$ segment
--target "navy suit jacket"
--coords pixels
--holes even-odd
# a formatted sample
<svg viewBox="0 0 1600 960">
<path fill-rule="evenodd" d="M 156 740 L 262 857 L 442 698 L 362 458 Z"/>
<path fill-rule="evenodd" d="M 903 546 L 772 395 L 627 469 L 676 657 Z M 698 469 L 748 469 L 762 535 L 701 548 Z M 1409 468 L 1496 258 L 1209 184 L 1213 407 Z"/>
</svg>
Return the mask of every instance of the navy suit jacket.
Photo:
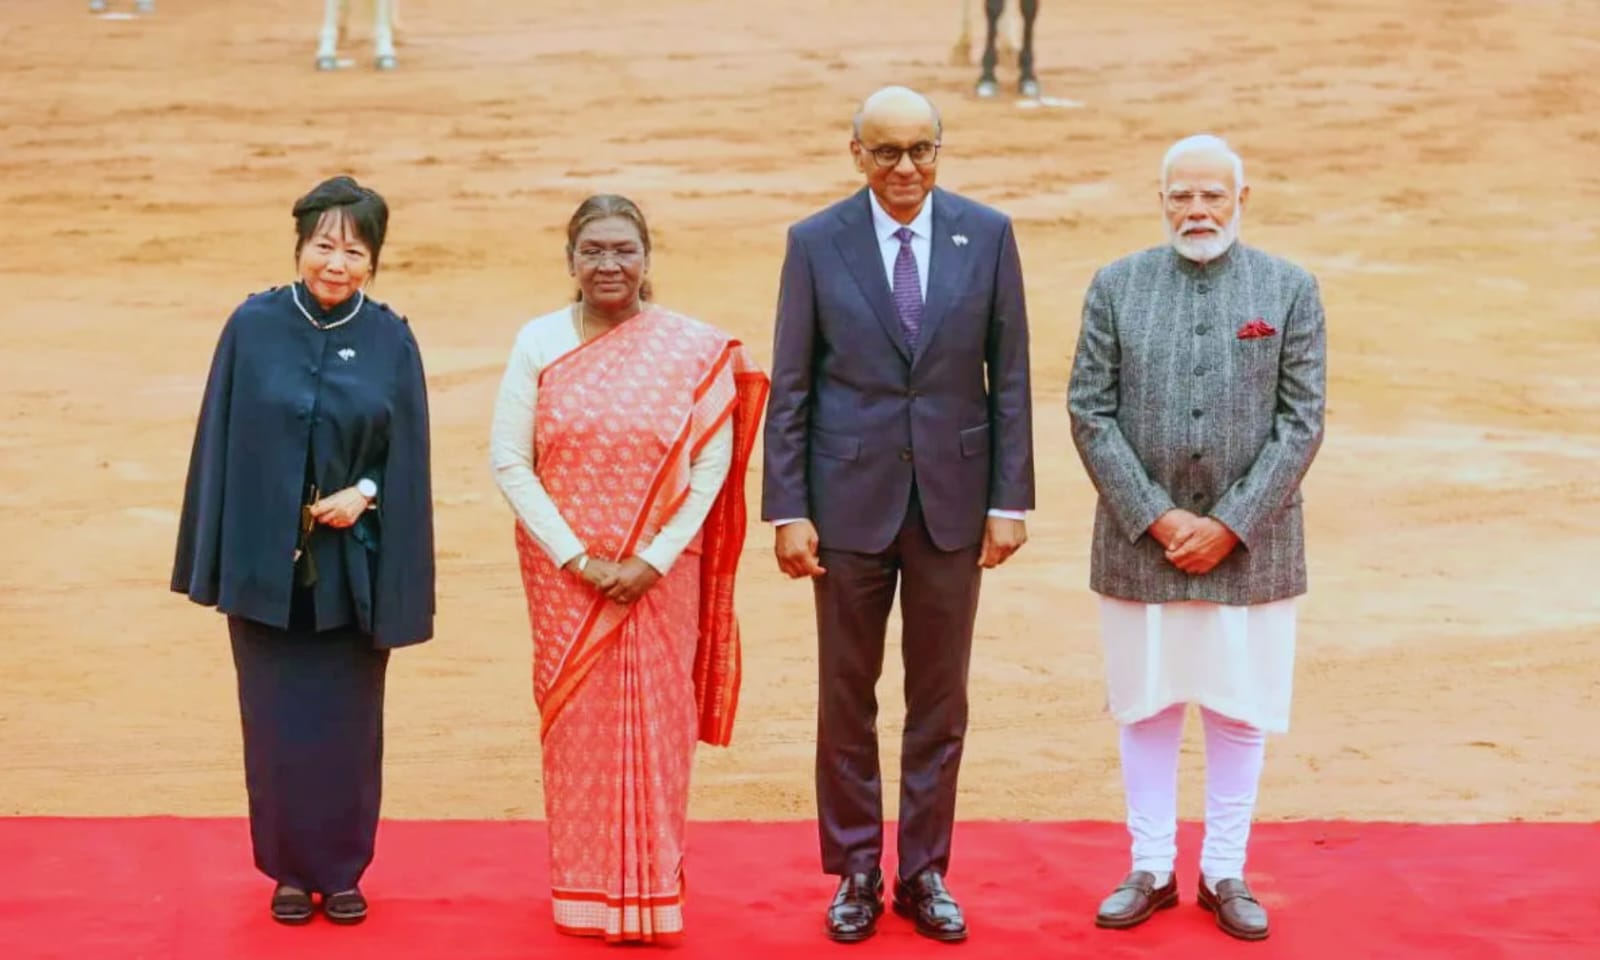
<svg viewBox="0 0 1600 960">
<path fill-rule="evenodd" d="M 1002 212 L 942 190 L 934 191 L 929 277 L 919 347 L 913 355 L 902 332 L 874 229 L 868 191 L 864 190 L 790 227 L 778 301 L 770 397 L 765 428 L 763 519 L 808 518 L 815 522 L 823 548 L 875 554 L 887 548 L 902 527 L 914 483 L 930 536 L 941 550 L 959 550 L 981 542 L 988 509 L 1028 510 L 1034 506 L 1028 335 L 1021 267 L 1011 222 Z"/>
</svg>

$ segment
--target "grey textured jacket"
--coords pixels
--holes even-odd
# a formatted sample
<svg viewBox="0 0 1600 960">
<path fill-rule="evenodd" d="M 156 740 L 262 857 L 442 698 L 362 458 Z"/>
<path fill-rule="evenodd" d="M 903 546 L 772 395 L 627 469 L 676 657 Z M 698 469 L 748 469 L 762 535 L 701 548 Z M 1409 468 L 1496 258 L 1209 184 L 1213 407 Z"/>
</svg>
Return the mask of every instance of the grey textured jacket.
<svg viewBox="0 0 1600 960">
<path fill-rule="evenodd" d="M 1091 559 L 1091 589 L 1108 596 L 1143 602 L 1201 600 L 1237 605 L 1265 603 L 1305 593 L 1306 576 L 1300 484 L 1323 440 L 1326 357 L 1324 315 L 1315 278 L 1292 263 L 1238 243 L 1209 265 L 1194 264 L 1166 246 L 1136 253 L 1098 270 L 1089 288 L 1067 397 L 1074 442 L 1098 493 Z M 1216 518 L 1240 536 L 1241 544 L 1209 574 L 1193 577 L 1173 567 L 1147 529 L 1163 512 L 1176 507 Z M 1270 335 L 1241 339 L 1240 330 L 1259 318 L 1274 329 Z"/>
</svg>

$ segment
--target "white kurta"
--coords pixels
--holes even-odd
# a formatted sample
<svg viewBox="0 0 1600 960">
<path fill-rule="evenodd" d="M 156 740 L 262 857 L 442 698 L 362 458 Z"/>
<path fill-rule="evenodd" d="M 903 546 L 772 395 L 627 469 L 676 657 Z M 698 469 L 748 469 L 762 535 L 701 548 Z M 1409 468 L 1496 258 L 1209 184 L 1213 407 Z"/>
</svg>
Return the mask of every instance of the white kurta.
<svg viewBox="0 0 1600 960">
<path fill-rule="evenodd" d="M 537 477 L 534 459 L 534 434 L 538 378 L 544 367 L 581 345 L 570 305 L 530 321 L 519 332 L 499 390 L 491 428 L 491 463 L 498 485 L 522 525 L 559 567 L 586 551 Z M 656 535 L 637 551 L 639 558 L 664 575 L 701 528 L 729 472 L 733 453 L 732 421 L 725 422 L 692 460 L 689 492 L 681 506 Z"/>
<path fill-rule="evenodd" d="M 1100 596 L 1101 635 L 1106 665 L 1108 710 L 1120 725 L 1133 723 L 1152 717 L 1174 703 L 1194 703 L 1267 732 L 1287 733 L 1290 713 L 1296 634 L 1295 599 L 1248 606 L 1230 606 L 1200 601 L 1141 603 Z"/>
</svg>

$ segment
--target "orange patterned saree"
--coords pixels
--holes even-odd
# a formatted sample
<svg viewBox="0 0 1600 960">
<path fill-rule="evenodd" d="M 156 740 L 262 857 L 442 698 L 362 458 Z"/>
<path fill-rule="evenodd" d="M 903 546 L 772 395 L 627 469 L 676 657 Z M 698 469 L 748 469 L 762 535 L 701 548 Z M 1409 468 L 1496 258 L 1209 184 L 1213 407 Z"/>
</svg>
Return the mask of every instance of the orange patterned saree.
<svg viewBox="0 0 1600 960">
<path fill-rule="evenodd" d="M 569 525 L 594 557 L 623 560 L 648 543 L 688 497 L 691 463 L 709 439 L 731 419 L 734 451 L 729 473 L 699 533 L 665 575 L 631 606 L 612 602 L 578 578 L 561 571 L 518 523 L 517 543 L 534 636 L 534 688 L 540 719 L 555 921 L 563 932 L 632 941 L 670 940 L 683 930 L 683 867 L 689 779 L 696 739 L 724 746 L 730 741 L 740 678 L 739 635 L 733 607 L 734 580 L 746 527 L 744 479 L 769 384 L 741 344 L 714 328 L 659 308 L 646 311 L 547 365 L 539 377 L 534 443 L 536 474 Z"/>
</svg>

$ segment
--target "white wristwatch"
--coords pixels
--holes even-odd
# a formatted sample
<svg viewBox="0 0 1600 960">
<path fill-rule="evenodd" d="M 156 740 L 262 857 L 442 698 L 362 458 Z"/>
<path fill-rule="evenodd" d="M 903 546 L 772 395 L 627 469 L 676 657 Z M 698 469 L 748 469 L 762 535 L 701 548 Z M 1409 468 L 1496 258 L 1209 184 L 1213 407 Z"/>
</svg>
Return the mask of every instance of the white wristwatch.
<svg viewBox="0 0 1600 960">
<path fill-rule="evenodd" d="M 590 559 L 587 553 L 582 553 L 577 559 L 577 567 L 576 572 L 581 575 L 585 571 Z"/>
<path fill-rule="evenodd" d="M 363 477 L 356 482 L 355 487 L 356 491 L 369 501 L 375 501 L 378 491 L 377 484 L 372 479 Z"/>
</svg>

